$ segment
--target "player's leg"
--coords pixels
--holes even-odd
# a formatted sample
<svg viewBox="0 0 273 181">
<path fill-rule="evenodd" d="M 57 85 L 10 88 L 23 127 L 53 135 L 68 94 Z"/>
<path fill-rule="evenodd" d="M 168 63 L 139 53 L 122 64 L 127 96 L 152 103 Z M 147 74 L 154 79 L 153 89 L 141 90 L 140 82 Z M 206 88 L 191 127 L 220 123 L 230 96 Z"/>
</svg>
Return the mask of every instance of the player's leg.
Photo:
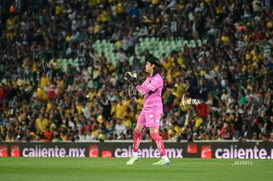
<svg viewBox="0 0 273 181">
<path fill-rule="evenodd" d="M 141 141 L 141 133 L 143 129 L 144 126 L 142 125 L 137 124 L 137 125 L 134 131 L 133 144 L 133 153 L 136 154 L 138 153 L 139 146 Z"/>
<path fill-rule="evenodd" d="M 129 165 L 134 164 L 134 162 L 138 160 L 138 151 L 141 140 L 141 133 L 145 124 L 145 118 L 143 113 L 141 112 L 140 116 L 139 116 L 137 124 L 134 130 L 133 145 L 133 151 L 132 156 L 127 163 Z"/>
<path fill-rule="evenodd" d="M 127 165 L 131 165 L 135 163 L 134 162 L 138 160 L 138 150 L 141 140 L 141 132 L 143 128 L 143 125 L 137 125 L 134 131 L 133 144 L 133 152 L 131 158 L 130 158 L 128 162 L 127 160 Z"/>
<path fill-rule="evenodd" d="M 152 164 L 157 165 L 163 165 L 168 164 L 166 165 L 170 164 L 170 162 L 167 156 L 165 151 L 165 147 L 161 136 L 159 135 L 158 130 L 157 128 L 150 128 L 150 135 L 155 142 L 157 147 L 159 151 L 161 156 L 161 160 L 160 160 L 157 162 Z"/>
<path fill-rule="evenodd" d="M 146 115 L 145 115 L 147 122 L 147 124 L 150 129 L 150 134 L 151 138 L 155 141 L 157 147 L 161 155 L 161 159 L 159 162 L 153 163 L 155 164 L 159 164 L 161 165 L 166 164 L 170 164 L 170 162 L 167 156 L 165 151 L 165 147 L 161 136 L 159 134 L 159 129 L 160 119 L 161 115 L 155 112 L 154 113 L 150 113 Z"/>
</svg>

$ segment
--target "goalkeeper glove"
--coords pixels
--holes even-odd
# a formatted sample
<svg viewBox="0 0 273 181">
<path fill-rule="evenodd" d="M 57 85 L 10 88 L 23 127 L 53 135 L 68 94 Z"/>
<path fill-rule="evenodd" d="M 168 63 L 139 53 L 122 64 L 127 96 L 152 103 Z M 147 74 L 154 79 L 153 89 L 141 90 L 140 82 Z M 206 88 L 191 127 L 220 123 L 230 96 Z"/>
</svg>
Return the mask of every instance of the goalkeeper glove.
<svg viewBox="0 0 273 181">
<path fill-rule="evenodd" d="M 132 85 L 136 86 L 137 84 L 137 74 L 135 73 L 130 72 L 126 72 L 124 76 L 124 79 L 129 81 Z"/>
</svg>

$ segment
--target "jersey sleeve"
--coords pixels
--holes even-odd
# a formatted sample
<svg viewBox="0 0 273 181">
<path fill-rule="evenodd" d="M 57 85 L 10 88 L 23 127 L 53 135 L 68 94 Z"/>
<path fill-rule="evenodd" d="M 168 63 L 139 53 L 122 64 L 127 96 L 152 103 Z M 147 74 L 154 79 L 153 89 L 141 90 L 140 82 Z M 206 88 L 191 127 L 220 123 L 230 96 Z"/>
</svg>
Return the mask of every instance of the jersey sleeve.
<svg viewBox="0 0 273 181">
<path fill-rule="evenodd" d="M 144 95 L 149 92 L 155 92 L 159 86 L 160 87 L 162 84 L 162 79 L 158 77 L 155 77 L 153 78 L 149 81 L 147 81 L 149 83 L 145 83 L 146 81 L 142 84 L 143 85 L 137 85 L 136 88 L 138 91 L 139 92 L 143 95 Z"/>
</svg>

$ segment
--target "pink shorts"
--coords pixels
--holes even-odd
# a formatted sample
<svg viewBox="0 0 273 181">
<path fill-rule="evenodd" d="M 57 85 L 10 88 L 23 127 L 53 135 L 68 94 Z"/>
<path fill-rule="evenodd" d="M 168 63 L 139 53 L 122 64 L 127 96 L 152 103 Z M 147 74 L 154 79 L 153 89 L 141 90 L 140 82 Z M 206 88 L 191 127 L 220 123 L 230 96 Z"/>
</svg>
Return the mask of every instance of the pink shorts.
<svg viewBox="0 0 273 181">
<path fill-rule="evenodd" d="M 160 124 L 160 120 L 161 114 L 153 111 L 154 112 L 150 112 L 144 111 L 142 110 L 140 114 L 138 119 L 137 124 L 142 125 L 148 128 L 155 128 L 159 129 Z"/>
</svg>

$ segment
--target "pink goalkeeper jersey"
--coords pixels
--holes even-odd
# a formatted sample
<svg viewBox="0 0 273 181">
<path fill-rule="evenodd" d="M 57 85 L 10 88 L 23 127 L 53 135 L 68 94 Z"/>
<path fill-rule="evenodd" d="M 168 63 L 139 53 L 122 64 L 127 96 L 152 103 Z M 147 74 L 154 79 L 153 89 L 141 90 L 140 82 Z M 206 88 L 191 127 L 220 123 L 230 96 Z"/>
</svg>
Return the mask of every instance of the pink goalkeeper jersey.
<svg viewBox="0 0 273 181">
<path fill-rule="evenodd" d="M 161 76 L 158 73 L 152 77 L 147 77 L 143 84 L 141 85 L 137 85 L 136 88 L 140 94 L 144 95 L 144 105 L 143 110 L 146 111 L 154 111 L 160 114 L 164 113 L 163 112 L 162 97 L 161 98 L 163 86 L 163 80 Z"/>
</svg>

